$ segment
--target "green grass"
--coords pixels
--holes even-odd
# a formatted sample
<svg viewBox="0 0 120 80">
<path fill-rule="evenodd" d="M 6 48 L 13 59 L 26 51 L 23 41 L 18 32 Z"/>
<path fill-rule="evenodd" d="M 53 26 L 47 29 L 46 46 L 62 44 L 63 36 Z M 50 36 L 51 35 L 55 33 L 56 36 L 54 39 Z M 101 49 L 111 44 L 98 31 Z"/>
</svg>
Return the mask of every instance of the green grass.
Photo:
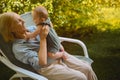
<svg viewBox="0 0 120 80">
<path fill-rule="evenodd" d="M 81 39 L 86 45 L 87 46 L 90 57 L 94 60 L 94 64 L 93 62 L 92 66 L 99 80 L 120 80 L 120 31 L 118 30 L 119 31 L 105 32 L 99 32 L 95 34 L 91 35 L 93 36 L 86 37 Z M 11 75 L 12 77 L 12 75 L 14 72 L 0 63 L 0 80 L 8 80 Z M 83 56 L 83 52 L 81 48 L 77 45 L 73 44 L 63 43 L 63 46 L 64 44 L 66 50 L 70 52 L 72 54 L 79 54 L 77 55 L 82 54 Z"/>
<path fill-rule="evenodd" d="M 92 65 L 95 72 L 99 80 L 120 80 L 120 31 L 118 30 L 114 31 L 110 32 L 112 31 L 105 32 L 99 32 L 95 34 L 94 34 L 91 36 L 81 39 L 86 45 L 88 49 L 88 52 L 90 56 L 94 61 L 94 63 Z M 82 50 L 81 49 L 81 48 L 75 45 L 73 47 L 73 45 L 71 46 L 66 43 L 64 43 L 64 45 L 68 45 L 64 47 L 73 54 L 79 54 L 83 52 L 81 50 L 80 52 L 76 49 Z M 72 51 L 77 51 L 75 52 Z"/>
<path fill-rule="evenodd" d="M 95 61 L 93 65 L 95 71 L 98 76 L 99 80 L 120 80 L 120 62 L 119 64 L 120 60 L 120 39 L 119 35 L 120 33 L 118 31 L 115 31 L 111 32 L 106 32 L 100 33 L 96 35 L 91 38 L 91 41 L 86 41 L 87 47 L 88 45 L 88 50 L 90 54 L 90 55 L 94 60 Z"/>
</svg>

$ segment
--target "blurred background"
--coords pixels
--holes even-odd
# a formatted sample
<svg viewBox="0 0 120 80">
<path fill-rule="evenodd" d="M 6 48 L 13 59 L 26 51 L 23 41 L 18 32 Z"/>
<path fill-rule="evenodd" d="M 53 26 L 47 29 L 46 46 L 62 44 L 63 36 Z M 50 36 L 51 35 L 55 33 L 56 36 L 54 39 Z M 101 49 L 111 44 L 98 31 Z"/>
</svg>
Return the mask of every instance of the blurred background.
<svg viewBox="0 0 120 80">
<path fill-rule="evenodd" d="M 99 80 L 120 80 L 120 0 L 0 0 L 0 13 L 8 12 L 13 11 L 21 15 L 22 14 L 26 13 L 24 12 L 29 12 L 33 10 L 36 6 L 42 5 L 46 7 L 48 9 L 49 15 L 56 31 L 57 31 L 58 35 L 61 36 L 66 37 L 79 39 L 83 41 L 86 45 L 90 56 L 94 61 L 94 64 L 93 62 L 92 66 Z M 4 65 L 0 62 L 0 80 L 7 80 L 15 73 Z M 63 43 L 64 46 L 66 50 L 72 54 L 82 54 L 81 48 L 77 45 L 65 43 Z M 71 45 L 73 46 L 69 47 L 67 46 Z"/>
</svg>

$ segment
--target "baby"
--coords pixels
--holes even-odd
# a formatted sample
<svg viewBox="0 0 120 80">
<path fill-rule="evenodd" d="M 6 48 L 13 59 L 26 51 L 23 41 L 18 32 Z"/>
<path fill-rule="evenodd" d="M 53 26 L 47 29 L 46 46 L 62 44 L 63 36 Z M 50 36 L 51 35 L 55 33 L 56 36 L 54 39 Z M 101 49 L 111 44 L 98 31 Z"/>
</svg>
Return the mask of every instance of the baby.
<svg viewBox="0 0 120 80">
<path fill-rule="evenodd" d="M 33 11 L 33 20 L 35 23 L 37 27 L 38 28 L 38 26 L 41 30 L 41 27 L 44 27 L 45 25 L 49 26 L 49 32 L 46 39 L 47 39 L 47 48 L 48 56 L 51 56 L 56 59 L 62 57 L 63 53 L 59 53 L 64 51 L 63 47 L 62 47 L 58 36 L 53 28 L 52 24 L 49 17 L 48 18 L 48 13 L 45 7 L 41 6 L 36 7 Z M 32 33 L 27 37 L 29 38 L 33 38 L 37 36 L 40 31 L 40 30 L 38 32 L 38 29 L 37 30 Z"/>
</svg>

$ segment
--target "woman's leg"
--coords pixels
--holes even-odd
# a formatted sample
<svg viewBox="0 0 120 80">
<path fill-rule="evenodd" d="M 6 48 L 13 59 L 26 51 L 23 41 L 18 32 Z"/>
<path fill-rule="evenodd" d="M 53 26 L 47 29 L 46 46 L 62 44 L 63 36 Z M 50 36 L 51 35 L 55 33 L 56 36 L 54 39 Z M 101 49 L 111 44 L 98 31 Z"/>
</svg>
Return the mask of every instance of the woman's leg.
<svg viewBox="0 0 120 80">
<path fill-rule="evenodd" d="M 72 69 L 68 67 L 62 62 L 56 62 L 47 67 L 43 68 L 39 71 L 39 73 L 46 77 L 50 80 L 87 80 L 86 76 L 82 73 L 79 71 Z"/>
<path fill-rule="evenodd" d="M 91 67 L 88 63 L 77 58 L 71 55 L 66 52 L 65 51 L 65 55 L 67 55 L 67 59 L 65 60 L 64 61 L 65 64 L 69 67 L 75 70 L 77 70 L 85 74 L 87 78 L 87 80 L 98 80 L 94 72 Z"/>
</svg>

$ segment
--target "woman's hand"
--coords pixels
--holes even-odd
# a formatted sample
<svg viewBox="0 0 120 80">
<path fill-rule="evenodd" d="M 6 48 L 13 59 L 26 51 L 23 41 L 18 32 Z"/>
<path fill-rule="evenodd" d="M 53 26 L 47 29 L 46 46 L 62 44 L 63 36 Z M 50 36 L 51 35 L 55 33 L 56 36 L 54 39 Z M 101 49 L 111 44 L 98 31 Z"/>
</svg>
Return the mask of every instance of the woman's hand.
<svg viewBox="0 0 120 80">
<path fill-rule="evenodd" d="M 62 55 L 63 60 L 65 60 L 69 57 L 68 56 L 64 51 L 63 57 Z"/>
<path fill-rule="evenodd" d="M 61 45 L 60 51 L 63 52 L 64 52 L 62 57 L 64 61 L 65 60 L 68 58 L 67 54 L 66 54 L 63 46 L 62 45 L 61 43 L 60 47 Z"/>
<path fill-rule="evenodd" d="M 50 26 L 46 25 L 42 27 L 39 34 L 40 35 L 40 39 L 45 39 L 47 36 L 49 32 L 49 27 Z"/>
<path fill-rule="evenodd" d="M 62 58 L 62 57 L 64 53 L 65 52 L 60 52 L 52 53 L 48 52 L 48 57 L 52 58 L 53 59 L 57 59 Z"/>
</svg>

